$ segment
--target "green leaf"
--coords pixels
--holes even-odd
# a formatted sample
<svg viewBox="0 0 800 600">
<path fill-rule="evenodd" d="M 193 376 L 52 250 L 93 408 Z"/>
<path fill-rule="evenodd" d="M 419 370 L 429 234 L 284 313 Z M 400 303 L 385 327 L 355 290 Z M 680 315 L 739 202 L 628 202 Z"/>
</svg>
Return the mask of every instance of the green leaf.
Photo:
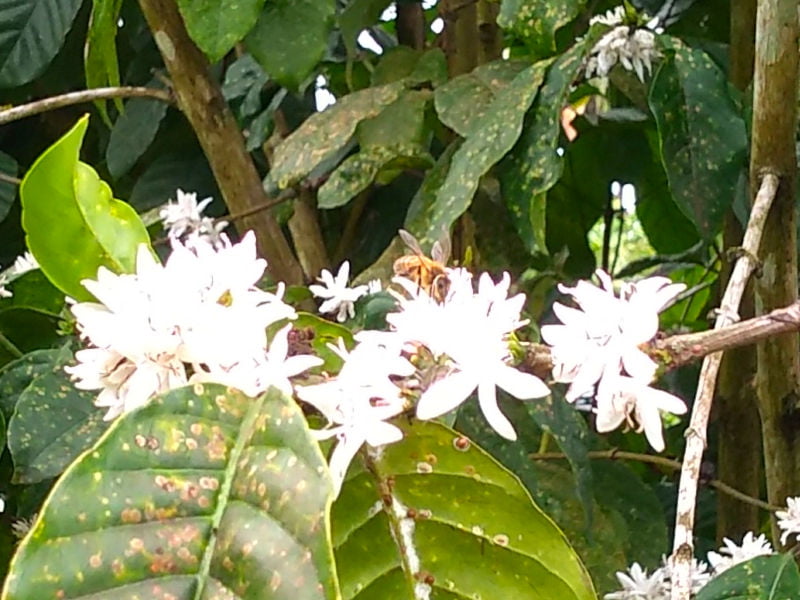
<svg viewBox="0 0 800 600">
<path fill-rule="evenodd" d="M 207 56 L 212 64 L 222 58 L 233 48 L 235 44 L 243 39 L 253 27 L 258 19 L 265 0 L 177 0 L 178 7 L 190 36 L 197 45 Z"/>
<path fill-rule="evenodd" d="M 423 51 L 400 45 L 385 52 L 372 73 L 372 85 L 376 86 L 399 81 L 405 79 L 409 85 L 419 85 L 429 81 L 435 87 L 447 81 L 448 76 L 446 59 L 441 49 L 435 48 Z"/>
<path fill-rule="evenodd" d="M 82 3 L 82 0 L 0 0 L 0 23 L 2 23 L 2 36 L 0 36 L 0 88 L 7 88 L 19 86 L 29 82 L 42 73 L 60 49 Z"/>
<path fill-rule="evenodd" d="M 47 369 L 34 378 L 18 397 L 13 415 L 8 424 L 8 443 L 14 464 L 13 482 L 19 484 L 31 484 L 59 475 L 81 453 L 94 444 L 110 423 L 103 421 L 103 411 L 93 406 L 97 391 L 77 390 L 64 370 L 64 366 L 74 361 L 70 351 L 60 352 L 58 359 Z"/>
<path fill-rule="evenodd" d="M 519 61 L 498 60 L 479 66 L 472 71 L 455 77 L 436 89 L 434 99 L 436 110 L 441 122 L 463 137 L 467 137 L 473 129 L 473 124 L 476 120 L 485 119 L 493 101 L 514 79 L 527 64 Z"/>
<path fill-rule="evenodd" d="M 106 159 L 109 172 L 116 179 L 128 172 L 152 143 L 167 112 L 168 104 L 160 100 L 147 98 L 132 98 L 125 103 L 123 111 L 112 127 L 106 151 Z M 156 78 L 149 82 L 148 87 L 154 87 L 163 88 Z"/>
<path fill-rule="evenodd" d="M 297 318 L 292 322 L 294 330 L 298 331 L 310 346 L 309 352 L 323 359 L 325 363 L 316 369 L 331 373 L 338 372 L 341 368 L 343 362 L 340 356 L 330 348 L 329 344 L 337 345 L 341 342 L 350 350 L 354 345 L 353 333 L 345 326 L 322 318 L 314 314 L 303 312 L 298 312 Z"/>
<path fill-rule="evenodd" d="M 574 477 L 577 496 L 583 507 L 587 531 L 592 528 L 593 477 L 588 454 L 588 429 L 583 419 L 573 407 L 567 403 L 562 394 L 554 394 L 537 401 L 524 403 L 525 408 L 530 416 L 544 432 L 550 435 L 567 458 Z"/>
<path fill-rule="evenodd" d="M 510 30 L 524 40 L 534 54 L 534 58 L 542 58 L 552 55 L 555 50 L 555 34 L 558 29 L 576 17 L 585 4 L 585 0 L 502 0 L 497 22 L 500 27 Z"/>
<path fill-rule="evenodd" d="M 356 137 L 362 149 L 369 147 L 392 147 L 415 146 L 428 148 L 431 135 L 429 130 L 425 125 L 425 112 L 431 96 L 429 92 L 420 90 L 407 90 L 374 117 L 360 122 L 356 130 Z"/>
<path fill-rule="evenodd" d="M 120 85 L 120 78 L 116 40 L 119 15 L 123 0 L 92 0 L 92 11 L 86 36 L 84 67 L 87 88 L 94 88 Z M 99 100 L 95 103 L 105 122 L 111 124 L 107 113 L 105 100 Z M 115 102 L 118 110 L 122 111 L 123 107 L 121 99 L 117 98 Z"/>
<path fill-rule="evenodd" d="M 20 351 L 26 353 L 31 351 L 56 346 L 60 341 L 57 329 L 58 323 L 58 318 L 48 313 L 22 306 L 10 306 L 0 312 L 0 333 Z M 17 357 L 6 357 L 7 351 L 4 346 L 0 346 L 0 364 L 8 363 L 8 359 Z"/>
<path fill-rule="evenodd" d="M 176 189 L 190 190 L 197 193 L 197 197 L 201 199 L 210 196 L 219 200 L 221 196 L 205 155 L 198 149 L 184 153 L 176 151 L 161 154 L 157 160 L 151 163 L 137 179 L 129 198 L 129 203 L 141 213 L 156 207 L 176 197 Z M 207 214 L 214 205 L 216 201 L 207 208 Z"/>
<path fill-rule="evenodd" d="M 411 147 L 406 148 L 373 146 L 347 158 L 331 175 L 318 191 L 318 208 L 330 209 L 342 206 L 347 203 L 360 192 L 368 188 L 382 170 L 389 169 L 393 163 L 399 160 L 404 162 L 409 167 L 426 168 L 431 166 L 433 162 L 431 158 L 417 148 Z"/>
<path fill-rule="evenodd" d="M 16 360 L 12 361 L 0 368 L 0 407 L 6 420 L 11 418 L 19 396 L 32 381 L 41 374 L 51 370 L 58 359 L 61 349 L 46 349 L 33 351 Z"/>
<path fill-rule="evenodd" d="M 287 598 L 315 600 L 338 597 L 328 522 L 331 487 L 324 460 L 296 404 L 273 391 L 256 399 L 217 385 L 195 386 L 173 390 L 140 409 L 117 420 L 91 451 L 74 462 L 49 495 L 39 518 L 14 557 L 2 599 L 6 600 L 87 596 L 111 600 L 173 596 L 177 598 Z"/>
<path fill-rule="evenodd" d="M 796 600 L 800 587 L 800 571 L 791 553 L 757 557 L 728 569 L 705 585 L 696 596 L 696 600 Z"/>
<path fill-rule="evenodd" d="M 734 198 L 739 174 L 746 168 L 747 146 L 747 135 L 741 111 L 731 97 L 726 75 L 704 51 L 686 46 L 675 37 L 666 42 L 670 48 L 655 75 L 651 87 L 648 101 L 656 120 L 660 141 L 661 157 L 675 201 L 705 239 L 712 239 L 720 230 L 723 218 Z"/>
<path fill-rule="evenodd" d="M 373 87 L 358 91 L 341 98 L 338 102 L 324 111 L 312 115 L 276 148 L 272 169 L 269 176 L 282 190 L 297 183 L 314 170 L 317 165 L 334 155 L 350 141 L 359 123 L 378 114 L 387 106 L 395 101 L 405 86 L 401 81 L 377 87 Z"/>
<path fill-rule="evenodd" d="M 18 186 L 10 181 L 0 178 L 0 222 L 6 217 L 16 197 Z M 0 174 L 13 178 L 16 178 L 18 174 L 18 165 L 15 159 L 9 155 L 0 151 Z"/>
<path fill-rule="evenodd" d="M 666 517 L 660 500 L 651 487 L 644 483 L 627 465 L 611 460 L 593 460 L 591 466 L 593 481 L 592 491 L 600 509 L 608 513 L 617 513 L 620 524 L 617 528 L 617 535 L 622 540 L 627 564 L 636 561 L 652 570 L 661 566 L 661 558 L 670 551 Z M 602 543 L 598 536 L 593 534 L 593 538 Z"/>
<path fill-rule="evenodd" d="M 94 170 L 78 160 L 80 146 L 88 124 L 88 117 L 82 117 L 75 126 L 38 158 L 26 175 L 21 185 L 22 221 L 28 247 L 51 282 L 68 295 L 78 300 L 88 300 L 92 297 L 79 282 L 83 279 L 96 278 L 98 266 L 105 266 L 116 272 L 134 272 L 138 244 L 149 244 L 148 233 L 135 211 L 126 203 L 113 199 L 110 187 L 100 180 Z"/>
<path fill-rule="evenodd" d="M 309 76 L 327 48 L 328 36 L 335 8 L 335 0 L 270 0 L 261 13 L 255 25 L 244 41 L 247 48 L 272 78 L 285 87 L 296 88 Z"/>
<path fill-rule="evenodd" d="M 334 543 L 344 599 L 419 598 L 414 588 L 433 589 L 433 598 L 496 598 L 499 589 L 504 597 L 520 600 L 595 599 L 589 575 L 559 529 L 533 502 L 519 480 L 469 440 L 445 426 L 432 422 L 398 422 L 406 434 L 403 440 L 367 457 L 368 470 L 353 468 L 333 509 Z"/>
<path fill-rule="evenodd" d="M 357 38 L 361 31 L 377 23 L 384 10 L 390 5 L 392 0 L 353 0 L 344 8 L 339 17 L 340 32 L 349 56 L 356 55 L 357 47 Z"/>
<path fill-rule="evenodd" d="M 7 286 L 13 294 L 10 298 L 0 298 L 0 313 L 11 308 L 24 308 L 33 310 L 58 319 L 65 302 L 64 294 L 56 288 L 52 284 L 38 268 L 23 274 L 15 279 Z"/>
<path fill-rule="evenodd" d="M 426 233 L 423 237 L 437 237 L 442 230 L 448 230 L 451 224 L 467 210 L 478 187 L 481 177 L 511 149 L 521 133 L 525 114 L 536 96 L 545 74 L 546 63 L 536 63 L 519 73 L 508 86 L 502 89 L 483 115 L 474 120 L 465 141 L 453 155 L 446 179 L 437 193 L 435 203 L 431 208 L 429 221 L 426 225 Z"/>
<path fill-rule="evenodd" d="M 500 174 L 503 194 L 519 235 L 531 253 L 547 252 L 542 245 L 545 208 L 544 192 L 554 185 L 561 175 L 562 159 L 557 153 L 560 137 L 560 116 L 571 86 L 581 67 L 584 55 L 588 48 L 586 42 L 579 42 L 553 63 L 541 88 L 531 111 L 526 120 L 526 126 L 517 144 L 504 164 Z"/>
</svg>

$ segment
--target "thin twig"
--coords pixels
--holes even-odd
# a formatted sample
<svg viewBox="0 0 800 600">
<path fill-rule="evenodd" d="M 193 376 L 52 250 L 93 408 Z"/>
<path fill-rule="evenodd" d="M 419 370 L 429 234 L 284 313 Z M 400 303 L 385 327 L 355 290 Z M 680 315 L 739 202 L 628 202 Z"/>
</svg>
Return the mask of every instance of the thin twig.
<svg viewBox="0 0 800 600">
<path fill-rule="evenodd" d="M 271 198 L 267 201 L 251 207 L 246 210 L 233 214 L 223 216 L 219 219 L 231 222 L 237 221 L 262 211 L 270 209 L 297 196 L 297 190 L 290 188 L 281 192 L 278 196 Z"/>
<path fill-rule="evenodd" d="M 14 359 L 21 358 L 23 355 L 22 351 L 9 339 L 0 331 L 0 347 L 11 355 Z"/>
<path fill-rule="evenodd" d="M 5 124 L 45 112 L 77 104 L 81 104 L 104 99 L 130 97 L 142 97 L 155 99 L 174 104 L 175 100 L 170 91 L 161 89 L 146 87 L 104 87 L 67 93 L 60 95 L 46 98 L 4 110 L 0 110 L 0 125 Z"/>
<path fill-rule="evenodd" d="M 20 185 L 22 181 L 21 179 L 8 175 L 4 173 L 0 172 L 0 182 L 8 183 L 14 185 Z"/>
<path fill-rule="evenodd" d="M 703 362 L 689 426 L 685 433 L 686 445 L 678 492 L 672 560 L 672 600 L 688 600 L 690 596 L 692 560 L 694 556 L 693 533 L 697 491 L 703 453 L 706 446 L 706 431 L 722 355 L 720 351 L 706 356 Z M 776 175 L 769 173 L 764 175 L 754 202 L 745 234 L 740 255 L 735 265 L 722 300 L 719 315 L 716 320 L 715 329 L 724 328 L 738 319 L 737 314 L 747 281 L 757 265 L 756 255 L 759 250 L 762 235 L 767 216 L 777 192 L 779 180 Z"/>
<path fill-rule="evenodd" d="M 674 459 L 656 455 L 629 452 L 613 449 L 602 451 L 588 451 L 587 456 L 592 459 L 628 460 L 658 465 L 674 471 L 681 471 L 682 463 Z M 784 507 L 774 506 L 760 499 L 748 495 L 717 479 L 706 481 L 706 484 L 724 494 L 729 495 L 747 504 L 753 505 L 765 510 L 772 511 L 780 510 Z M 567 458 L 565 454 L 558 452 L 540 452 L 528 455 L 531 460 L 554 460 Z"/>
</svg>

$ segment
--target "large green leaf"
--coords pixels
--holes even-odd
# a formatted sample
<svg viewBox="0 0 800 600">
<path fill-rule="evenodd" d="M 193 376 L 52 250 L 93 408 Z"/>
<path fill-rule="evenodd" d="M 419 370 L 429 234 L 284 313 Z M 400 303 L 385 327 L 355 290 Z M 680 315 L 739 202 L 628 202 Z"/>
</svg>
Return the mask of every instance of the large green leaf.
<svg viewBox="0 0 800 600">
<path fill-rule="evenodd" d="M 467 137 L 472 130 L 473 124 L 477 119 L 486 119 L 486 114 L 495 98 L 520 72 L 527 64 L 523 62 L 498 60 L 480 66 L 470 72 L 457 76 L 435 90 L 435 107 L 440 120 L 463 137 Z"/>
<path fill-rule="evenodd" d="M 148 98 L 132 98 L 125 103 L 124 110 L 112 127 L 106 151 L 106 159 L 109 172 L 116 179 L 128 172 L 147 149 L 153 141 L 166 114 L 168 106 L 164 101 Z M 159 88 L 163 86 L 155 78 L 149 82 L 148 86 Z"/>
<path fill-rule="evenodd" d="M 372 73 L 372 86 L 381 85 L 405 79 L 409 85 L 417 86 L 429 81 L 434 88 L 448 80 L 446 56 L 439 47 L 426 50 L 419 50 L 401 45 L 393 48 L 384 53 Z"/>
<path fill-rule="evenodd" d="M 15 278 L 8 287 L 14 294 L 9 298 L 0 298 L 0 313 L 12 308 L 24 308 L 39 312 L 50 317 L 59 318 L 65 303 L 64 294 L 52 285 L 39 268 L 25 273 Z"/>
<path fill-rule="evenodd" d="M 0 0 L 0 21 L 2 28 L 0 35 L 0 88 L 19 86 L 28 82 L 41 74 L 60 49 L 83 0 Z"/>
<path fill-rule="evenodd" d="M 116 43 L 119 15 L 123 0 L 92 0 L 92 12 L 86 37 L 84 67 L 87 88 L 93 88 L 120 85 L 120 76 Z M 104 100 L 98 100 L 96 104 L 106 122 L 110 123 L 106 109 L 106 104 Z M 121 111 L 123 105 L 121 99 L 116 99 L 117 108 Z"/>
<path fill-rule="evenodd" d="M 149 405 L 118 420 L 92 449 L 70 467 L 46 500 L 42 513 L 13 560 L 3 600 L 90 597 L 94 599 L 174 598 L 327 599 L 338 595 L 331 550 L 328 517 L 331 487 L 324 460 L 296 404 L 273 391 L 255 400 L 216 384 L 177 389 L 153 400 Z"/>
<path fill-rule="evenodd" d="M 579 42 L 552 64 L 531 111 L 526 119 L 526 125 L 519 140 L 500 172 L 503 194 L 519 235 L 531 253 L 547 251 L 542 245 L 545 209 L 544 192 L 554 185 L 561 175 L 562 160 L 557 151 L 560 139 L 560 116 L 571 86 L 582 65 L 583 57 L 589 46 L 585 42 Z"/>
<path fill-rule="evenodd" d="M 82 117 L 74 127 L 40 156 L 25 176 L 20 191 L 22 202 L 22 224 L 25 231 L 27 244 L 49 279 L 66 294 L 78 300 L 89 300 L 91 296 L 80 283 L 83 278 L 96 278 L 98 266 L 103 265 L 117 272 L 134 272 L 138 244 L 149 244 L 149 239 L 145 228 L 135 211 L 126 203 L 114 199 L 108 185 L 101 181 L 93 169 L 78 160 L 81 143 L 88 124 L 88 117 Z"/>
<path fill-rule="evenodd" d="M 335 154 L 350 141 L 359 123 L 364 120 L 375 116 L 395 100 L 404 88 L 403 82 L 396 82 L 381 86 L 368 88 L 343 97 L 334 105 L 325 110 L 311 116 L 276 148 L 272 167 L 269 178 L 281 188 L 287 188 L 297 183 L 318 165 Z"/>
<path fill-rule="evenodd" d="M 446 230 L 469 206 L 482 176 L 513 147 L 522 130 L 524 116 L 536 96 L 545 74 L 547 65 L 541 61 L 520 72 L 506 87 L 502 89 L 482 114 L 475 119 L 466 133 L 466 140 L 453 155 L 446 179 L 437 193 L 435 202 L 430 211 L 430 217 L 424 237 L 437 237 L 442 230 Z"/>
<path fill-rule="evenodd" d="M 796 600 L 800 591 L 800 571 L 791 553 L 758 557 L 728 569 L 704 586 L 696 596 L 696 600 Z"/>
<path fill-rule="evenodd" d="M 746 167 L 747 135 L 741 111 L 731 97 L 726 75 L 704 51 L 686 46 L 676 38 L 667 41 L 669 49 L 655 75 L 650 89 L 649 104 L 657 123 L 663 163 L 675 201 L 705 239 L 711 239 L 719 232 L 723 218 L 734 198 L 739 175 Z"/>
<path fill-rule="evenodd" d="M 327 47 L 329 32 L 335 8 L 335 0 L 270 0 L 264 8 L 255 25 L 245 39 L 246 47 L 272 78 L 285 87 L 296 88 L 305 80 L 322 57 Z"/>
<path fill-rule="evenodd" d="M 71 382 L 63 367 L 74 359 L 68 349 L 63 349 L 54 363 L 35 377 L 19 395 L 8 428 L 8 444 L 14 463 L 13 482 L 23 484 L 35 483 L 58 475 L 81 453 L 90 447 L 108 427 L 108 423 L 103 421 L 103 411 L 93 407 L 93 401 L 97 392 L 78 390 Z"/>
<path fill-rule="evenodd" d="M 0 222 L 6 217 L 16 196 L 17 190 L 17 185 L 11 180 L 0 178 Z M 16 160 L 12 157 L 4 152 L 0 152 L 0 176 L 5 176 L 8 178 L 16 178 L 18 173 L 18 166 Z"/>
<path fill-rule="evenodd" d="M 531 49 L 536 57 L 545 57 L 551 55 L 555 50 L 555 31 L 573 19 L 585 4 L 585 0 L 502 0 L 497 22 L 503 29 L 509 29 L 524 40 Z"/>
<path fill-rule="evenodd" d="M 265 0 L 177 0 L 178 7 L 190 36 L 197 45 L 209 58 L 211 62 L 216 62 L 227 54 L 237 42 L 241 41 L 253 27 L 258 19 Z"/>
<path fill-rule="evenodd" d="M 499 594 L 517 600 L 540 599 L 554 600 L 591 599 L 596 598 L 585 569 L 561 532 L 533 502 L 519 480 L 465 437 L 438 423 L 401 423 L 406 438 L 368 456 L 366 471 L 354 466 L 333 509 L 334 542 L 344 599 L 415 599 L 428 592 L 431 598 L 497 598 Z"/>
</svg>

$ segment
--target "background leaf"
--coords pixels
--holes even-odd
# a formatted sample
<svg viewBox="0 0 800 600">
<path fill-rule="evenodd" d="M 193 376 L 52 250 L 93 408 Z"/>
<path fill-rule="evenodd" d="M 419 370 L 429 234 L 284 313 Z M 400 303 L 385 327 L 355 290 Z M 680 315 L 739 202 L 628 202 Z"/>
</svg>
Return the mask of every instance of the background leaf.
<svg viewBox="0 0 800 600">
<path fill-rule="evenodd" d="M 324 111 L 311 116 L 276 148 L 273 164 L 269 176 L 281 189 L 294 185 L 307 175 L 319 164 L 336 153 L 349 142 L 360 122 L 376 115 L 386 106 L 394 102 L 404 87 L 402 81 L 381 86 L 368 88 L 346 96 Z"/>
<path fill-rule="evenodd" d="M 305 80 L 322 57 L 327 45 L 329 31 L 335 8 L 334 0 L 269 0 L 255 25 L 244 41 L 248 50 L 270 75 L 276 81 L 285 87 L 296 88 Z"/>
<path fill-rule="evenodd" d="M 64 370 L 64 366 L 74 361 L 69 349 L 62 349 L 54 363 L 35 377 L 19 395 L 8 428 L 8 443 L 14 464 L 13 482 L 19 484 L 31 484 L 59 475 L 78 455 L 90 447 L 108 427 L 109 423 L 102 420 L 104 412 L 92 405 L 98 392 L 77 390 Z"/>
<path fill-rule="evenodd" d="M 92 0 L 92 12 L 86 37 L 84 67 L 85 72 L 86 88 L 92 88 L 120 85 L 120 78 L 116 39 L 120 11 L 122 4 L 122 0 Z M 96 103 L 105 122 L 110 123 L 104 100 L 100 100 Z M 115 100 L 118 110 L 122 110 L 123 102 L 119 98 Z"/>
<path fill-rule="evenodd" d="M 106 156 L 107 166 L 112 176 L 116 179 L 128 172 L 152 143 L 167 112 L 168 104 L 160 100 L 145 98 L 133 98 L 124 103 L 124 110 L 113 125 L 106 150 Z M 163 84 L 154 78 L 148 83 L 148 87 L 163 88 Z"/>
<path fill-rule="evenodd" d="M 18 86 L 29 82 L 42 73 L 60 49 L 83 0 L 0 0 L 0 21 L 3 25 L 3 33 L 0 37 L 0 88 Z"/>
<path fill-rule="evenodd" d="M 711 239 L 720 231 L 723 217 L 734 197 L 740 172 L 746 168 L 747 136 L 741 112 L 732 99 L 726 76 L 706 53 L 699 49 L 691 48 L 673 38 L 665 57 L 657 71 L 652 82 L 648 101 L 656 120 L 660 141 L 662 160 L 675 201 L 705 239 Z"/>
<path fill-rule="evenodd" d="M 512 31 L 524 40 L 531 49 L 535 57 L 545 57 L 551 55 L 555 49 L 555 34 L 558 29 L 573 19 L 584 5 L 584 0 L 549 0 L 544 2 L 540 0 L 502 0 L 497 22 L 502 27 Z"/>
<path fill-rule="evenodd" d="M 150 404 L 119 419 L 93 449 L 70 467 L 48 497 L 41 515 L 16 554 L 2 596 L 4 600 L 84 596 L 112 599 L 174 595 L 177 599 L 196 596 L 319 599 L 336 597 L 336 582 L 329 542 L 328 510 L 331 487 L 323 459 L 296 404 L 273 393 L 254 399 L 216 385 L 179 388 L 153 400 Z"/>
<path fill-rule="evenodd" d="M 18 185 L 4 179 L 0 179 L 0 222 L 6 217 L 16 197 Z M 0 174 L 4 175 L 11 178 L 16 178 L 18 175 L 18 166 L 16 161 L 12 156 L 0 151 Z"/>
<path fill-rule="evenodd" d="M 242 40 L 253 27 L 258 19 L 265 0 L 177 0 L 178 7 L 190 36 L 197 45 L 207 56 L 212 63 L 221 59 L 238 42 Z"/>
</svg>

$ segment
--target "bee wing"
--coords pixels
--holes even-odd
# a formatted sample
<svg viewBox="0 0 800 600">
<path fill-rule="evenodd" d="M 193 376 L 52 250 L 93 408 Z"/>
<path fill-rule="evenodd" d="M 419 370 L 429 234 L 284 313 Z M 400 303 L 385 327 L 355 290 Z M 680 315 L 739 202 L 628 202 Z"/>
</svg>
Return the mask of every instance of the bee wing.
<svg viewBox="0 0 800 600">
<path fill-rule="evenodd" d="M 414 236 L 403 228 L 398 231 L 400 237 L 407 247 L 411 250 L 416 254 L 420 255 L 424 255 L 418 242 Z"/>
<path fill-rule="evenodd" d="M 439 240 L 435 242 L 432 248 L 431 257 L 436 261 L 445 265 L 446 265 L 449 259 L 452 248 L 451 247 L 451 242 L 449 234 L 444 230 Z"/>
</svg>

